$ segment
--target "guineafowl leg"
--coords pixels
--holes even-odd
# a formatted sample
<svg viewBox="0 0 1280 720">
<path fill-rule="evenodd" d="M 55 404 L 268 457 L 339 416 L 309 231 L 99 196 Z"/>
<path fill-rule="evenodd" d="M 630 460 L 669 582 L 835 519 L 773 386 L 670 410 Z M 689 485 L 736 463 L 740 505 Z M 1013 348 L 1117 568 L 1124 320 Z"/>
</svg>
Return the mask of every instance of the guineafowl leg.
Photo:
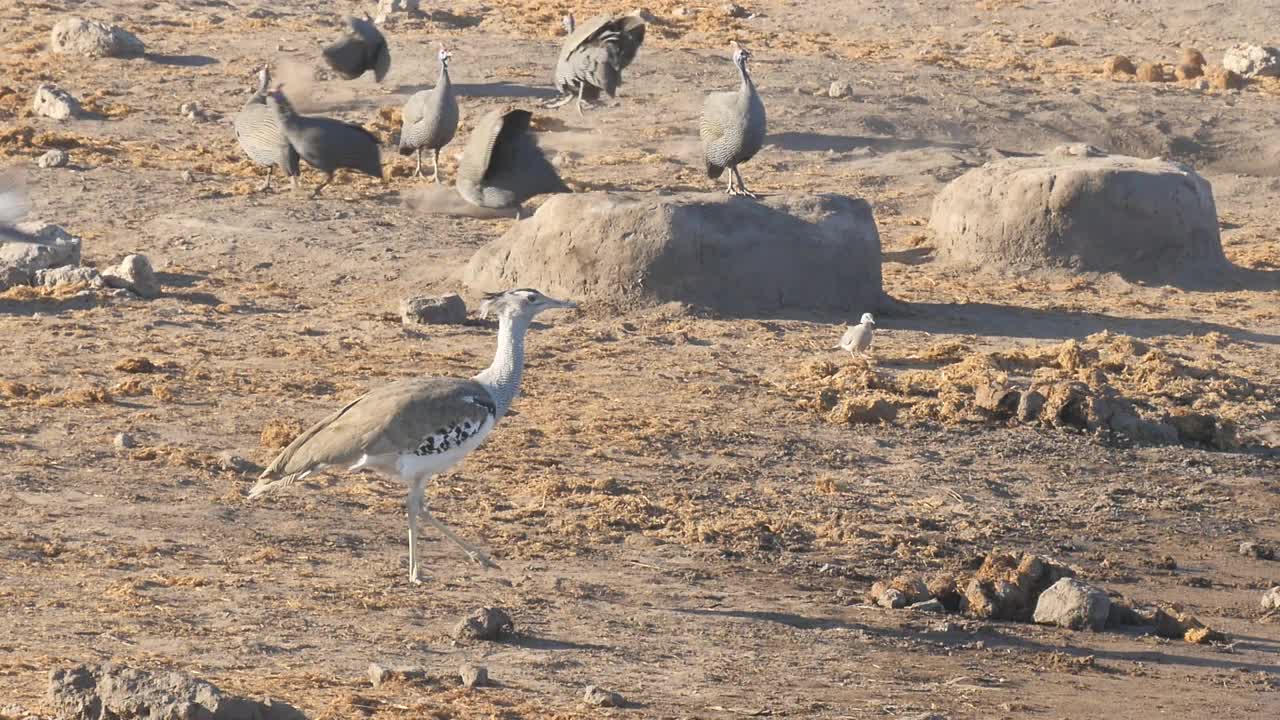
<svg viewBox="0 0 1280 720">
<path fill-rule="evenodd" d="M 547 109 L 555 109 L 563 106 L 574 100 L 575 96 L 572 94 L 566 94 L 555 100 L 549 102 L 544 105 Z"/>
<path fill-rule="evenodd" d="M 425 490 L 425 477 L 410 484 L 407 506 L 409 529 L 409 581 L 413 584 L 420 584 L 420 580 L 417 560 L 418 518 L 422 511 L 423 498 Z"/>
<path fill-rule="evenodd" d="M 421 515 L 434 527 L 441 532 L 444 536 L 462 549 L 470 560 L 482 566 L 495 569 L 502 569 L 491 560 L 485 553 L 471 546 L 459 538 L 443 523 L 437 519 L 424 507 Z"/>
<path fill-rule="evenodd" d="M 312 191 L 312 197 L 318 197 L 322 189 L 328 185 L 332 180 L 334 176 L 334 172 L 326 172 L 323 181 Z"/>
<path fill-rule="evenodd" d="M 436 184 L 440 184 L 441 182 L 439 174 L 439 162 L 440 150 L 436 147 L 433 151 L 433 179 Z"/>
<path fill-rule="evenodd" d="M 420 177 L 422 174 L 421 170 L 422 162 L 422 149 L 418 147 L 416 154 L 417 159 L 416 163 L 416 167 L 413 176 L 416 177 Z"/>
<path fill-rule="evenodd" d="M 731 170 L 732 177 L 736 179 L 737 189 L 733 194 L 736 194 L 754 199 L 758 199 L 758 196 L 747 189 L 738 170 L 736 164 Z"/>
<path fill-rule="evenodd" d="M 261 192 L 269 189 L 271 181 L 274 168 L 273 164 L 268 166 L 268 171 L 266 175 L 264 183 L 257 188 L 257 191 Z"/>
</svg>

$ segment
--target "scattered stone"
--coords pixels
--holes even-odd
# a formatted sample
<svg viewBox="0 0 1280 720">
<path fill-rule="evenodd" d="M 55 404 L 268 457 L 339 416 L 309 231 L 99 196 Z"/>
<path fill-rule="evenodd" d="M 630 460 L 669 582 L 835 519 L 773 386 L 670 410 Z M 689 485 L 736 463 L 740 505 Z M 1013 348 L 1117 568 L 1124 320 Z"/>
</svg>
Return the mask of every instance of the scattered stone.
<svg viewBox="0 0 1280 720">
<path fill-rule="evenodd" d="M 848 82 L 840 80 L 834 80 L 830 85 L 828 91 L 828 96 L 832 98 L 840 98 L 852 95 L 852 87 Z"/>
<path fill-rule="evenodd" d="M 10 242 L 0 241 L 0 293 L 16 285 L 31 285 L 35 280 L 35 273 L 40 270 L 80 264 L 82 239 L 71 235 L 59 226 L 38 222 L 19 222 L 12 227 L 26 239 Z"/>
<path fill-rule="evenodd" d="M 106 286 L 101 275 L 94 267 L 65 265 L 56 268 L 37 270 L 34 275 L 33 284 L 47 288 L 80 284 L 85 284 L 94 289 L 100 289 Z"/>
<path fill-rule="evenodd" d="M 33 112 L 37 115 L 58 120 L 63 120 L 76 117 L 81 114 L 81 106 L 77 99 L 69 93 L 53 84 L 46 83 L 38 86 L 34 94 L 32 104 Z"/>
<path fill-rule="evenodd" d="M 1163 66 L 1159 64 L 1147 62 L 1138 66 L 1136 75 L 1139 81 L 1146 82 L 1164 82 L 1167 80 Z"/>
<path fill-rule="evenodd" d="M 1238 551 L 1240 555 L 1254 559 L 1267 560 L 1271 560 L 1275 558 L 1275 553 L 1273 549 L 1267 546 L 1251 541 L 1244 541 L 1239 546 Z"/>
<path fill-rule="evenodd" d="M 463 687 L 470 689 L 470 688 L 481 687 L 489 684 L 487 667 L 469 664 L 465 664 L 460 667 L 459 672 Z"/>
<path fill-rule="evenodd" d="M 136 447 L 136 439 L 129 433 L 122 432 L 116 434 L 113 440 L 113 446 L 117 449 L 130 449 Z"/>
<path fill-rule="evenodd" d="M 593 685 L 588 685 L 585 690 L 583 699 L 586 704 L 596 707 L 611 707 L 616 708 L 625 706 L 625 700 L 622 695 L 616 692 L 603 689 Z"/>
<path fill-rule="evenodd" d="M 453 630 L 453 636 L 455 640 L 473 640 L 496 641 L 501 639 L 504 635 L 514 632 L 513 622 L 508 613 L 501 609 L 486 607 L 477 610 L 468 617 L 460 621 Z"/>
<path fill-rule="evenodd" d="M 125 257 L 117 267 L 107 271 L 103 275 L 104 280 L 109 287 L 126 289 L 145 299 L 153 299 L 159 297 L 161 292 L 160 285 L 150 262 L 146 256 L 139 254 L 132 254 Z"/>
<path fill-rule="evenodd" d="M 916 575 L 905 574 L 895 577 L 890 583 L 889 587 L 901 593 L 905 598 L 908 605 L 928 600 L 933 597 L 930 593 L 928 585 L 923 578 Z"/>
<path fill-rule="evenodd" d="M 51 671 L 45 700 L 56 716 L 68 720 L 95 720 L 99 718 L 216 718 L 220 720 L 306 720 L 302 713 L 288 704 L 271 701 L 258 701 L 224 695 L 218 688 L 207 682 L 176 671 L 151 673 L 108 663 L 100 665 L 82 665 Z"/>
<path fill-rule="evenodd" d="M 951 575 L 945 574 L 939 574 L 930 577 L 927 583 L 929 594 L 940 602 L 947 612 L 958 612 L 963 598 L 956 585 L 955 579 Z"/>
<path fill-rule="evenodd" d="M 674 301 L 695 304 L 729 314 L 784 309 L 791 311 L 820 309 L 863 312 L 884 304 L 880 241 L 871 207 L 865 200 L 834 194 L 769 193 L 749 204 L 720 192 L 682 192 L 665 195 L 594 191 L 550 196 L 526 221 L 512 224 L 505 235 L 477 250 L 463 271 L 463 282 L 477 291 L 501 287 L 535 287 L 554 296 L 640 308 Z"/>
<path fill-rule="evenodd" d="M 374 689 L 378 688 L 384 684 L 395 681 L 400 682 L 427 680 L 430 676 L 424 669 L 414 667 L 398 667 L 394 668 L 376 663 L 370 663 L 367 674 Z"/>
<path fill-rule="evenodd" d="M 37 160 L 37 166 L 44 169 L 59 168 L 66 166 L 69 161 L 69 156 L 67 152 L 61 149 L 52 149 L 40 156 Z"/>
<path fill-rule="evenodd" d="M 1076 46 L 1078 43 L 1069 37 L 1063 34 L 1054 32 L 1044 36 L 1041 41 L 1041 46 L 1046 49 L 1056 48 L 1062 46 Z"/>
<path fill-rule="evenodd" d="M 1218 66 L 1209 66 L 1205 73 L 1208 79 L 1210 87 L 1221 90 L 1239 90 L 1244 88 L 1246 84 L 1244 77 L 1232 70 Z"/>
<path fill-rule="evenodd" d="M 1211 185 L 1188 166 L 1164 160 L 1111 155 L 1082 144 L 1059 146 L 1043 156 L 1009 158 L 987 163 L 960 176 L 945 187 L 934 199 L 929 226 L 936 234 L 939 259 L 988 271 L 1065 269 L 1090 272 L 1114 272 L 1128 279 L 1166 281 L 1195 276 L 1198 280 L 1230 269 L 1222 249 L 1217 213 Z"/>
<path fill-rule="evenodd" d="M 1198 65 L 1184 63 L 1178 66 L 1175 70 L 1175 78 L 1180 81 L 1185 81 L 1201 77 L 1204 73 L 1202 67 Z"/>
<path fill-rule="evenodd" d="M 1034 622 L 1041 624 L 1049 624 L 1076 630 L 1089 628 L 1095 631 L 1102 631 L 1105 627 L 1111 603 L 1105 592 L 1072 578 L 1062 578 L 1039 596 L 1033 616 Z"/>
<path fill-rule="evenodd" d="M 467 310 L 465 303 L 459 295 L 451 293 L 437 297 L 423 296 L 406 298 L 401 301 L 400 310 L 402 323 L 406 325 L 423 324 L 461 324 L 465 322 Z"/>
<path fill-rule="evenodd" d="M 1186 65 L 1194 66 L 1199 68 L 1205 65 L 1206 61 L 1201 51 L 1195 48 L 1185 48 L 1182 53 L 1181 64 Z"/>
<path fill-rule="evenodd" d="M 1108 75 L 1132 75 L 1136 73 L 1136 67 L 1130 59 L 1122 55 L 1115 55 L 1106 59 L 1103 64 L 1103 72 Z"/>
<path fill-rule="evenodd" d="M 745 8 L 734 3 L 726 3 L 720 7 L 721 14 L 726 17 L 740 19 L 747 19 L 753 17 L 753 14 Z"/>
<path fill-rule="evenodd" d="M 907 604 L 906 596 L 901 592 L 892 588 L 885 588 L 879 595 L 877 599 L 877 604 L 882 607 L 888 609 L 899 609 L 905 607 Z"/>
<path fill-rule="evenodd" d="M 1006 387 L 1001 384 L 992 384 L 984 386 L 979 386 L 975 392 L 975 406 L 989 414 L 993 419 L 1002 420 L 1011 418 L 1016 414 L 1021 402 L 1021 394 L 1018 390 Z"/>
<path fill-rule="evenodd" d="M 948 612 L 942 602 L 935 598 L 908 605 L 907 609 L 924 612 L 939 613 L 943 613 Z"/>
<path fill-rule="evenodd" d="M 119 27 L 102 22 L 73 17 L 61 20 L 53 26 L 50 37 L 51 49 L 54 53 L 79 55 L 89 57 L 133 58 L 142 56 L 145 52 L 145 45 L 137 36 Z"/>
<path fill-rule="evenodd" d="M 1036 390 L 1029 390 L 1020 394 L 1019 402 L 1016 412 L 1016 417 L 1019 422 L 1031 422 L 1038 419 L 1046 401 L 1045 396 Z"/>
<path fill-rule="evenodd" d="M 1262 598 L 1261 603 L 1263 611 L 1280 610 L 1280 586 L 1275 586 L 1266 591 Z"/>
<path fill-rule="evenodd" d="M 1280 76 L 1280 49 L 1242 43 L 1238 43 L 1231 46 L 1225 51 L 1221 65 L 1225 69 L 1236 73 L 1245 78 L 1252 78 L 1264 76 Z"/>
<path fill-rule="evenodd" d="M 420 0 L 380 0 L 375 15 L 375 22 L 382 25 L 395 15 L 411 15 L 420 13 Z"/>
<path fill-rule="evenodd" d="M 980 619 L 1029 620 L 1036 600 L 1042 592 L 1060 579 L 1074 574 L 1070 569 L 1045 558 L 1029 554 L 1018 557 L 1009 553 L 992 552 L 985 557 L 981 566 L 964 590 L 959 609 L 967 614 Z"/>
</svg>

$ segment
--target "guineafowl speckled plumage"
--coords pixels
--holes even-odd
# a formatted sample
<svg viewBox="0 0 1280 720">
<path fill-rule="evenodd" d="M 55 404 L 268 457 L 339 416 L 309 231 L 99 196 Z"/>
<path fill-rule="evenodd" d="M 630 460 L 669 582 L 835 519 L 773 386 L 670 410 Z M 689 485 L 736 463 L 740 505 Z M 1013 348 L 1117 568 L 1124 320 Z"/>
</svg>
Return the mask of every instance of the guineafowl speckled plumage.
<svg viewBox="0 0 1280 720">
<path fill-rule="evenodd" d="M 767 128 L 765 108 L 747 69 L 750 52 L 733 41 L 734 62 L 740 74 L 741 84 L 737 91 L 712 93 L 706 99 L 700 123 L 699 132 L 704 148 L 704 159 L 708 178 L 717 179 L 727 168 L 731 174 L 726 192 L 731 195 L 757 197 L 746 189 L 737 165 L 751 159 L 763 145 Z"/>
<path fill-rule="evenodd" d="M 602 92 L 612 98 L 622 82 L 622 72 L 634 59 L 645 37 L 646 23 L 639 15 L 627 15 L 619 16 L 606 14 L 592 18 L 580 26 L 575 26 L 572 14 L 565 17 L 565 25 L 570 34 L 561 48 L 554 74 L 554 81 L 562 97 L 547 105 L 551 108 L 560 107 L 576 98 L 579 112 L 599 98 Z"/>
<path fill-rule="evenodd" d="M 314 197 L 330 183 L 336 170 L 340 168 L 348 168 L 379 179 L 383 177 L 378 139 L 364 127 L 325 117 L 299 115 L 289 104 L 281 89 L 277 88 L 268 94 L 267 103 L 277 114 L 286 139 L 299 156 L 309 164 L 325 174 L 325 179 L 312 191 Z"/>
<path fill-rule="evenodd" d="M 448 75 L 449 53 L 442 44 L 438 53 L 440 68 L 437 84 L 432 90 L 419 91 L 409 98 L 402 111 L 402 124 L 398 151 L 403 155 L 418 154 L 415 175 L 421 175 L 422 149 L 430 149 L 433 153 L 433 178 L 436 183 L 440 183 L 439 170 L 440 150 L 454 138 L 459 120 L 459 106 Z"/>
<path fill-rule="evenodd" d="M 266 98 L 270 81 L 269 68 L 263 67 L 258 73 L 258 89 L 234 118 L 233 126 L 239 144 L 249 158 L 256 164 L 266 166 L 268 170 L 265 181 L 257 190 L 262 191 L 269 189 L 275 167 L 281 167 L 295 187 L 299 173 L 299 156 L 285 138 L 277 113 L 267 105 Z"/>
<path fill-rule="evenodd" d="M 457 188 L 462 198 L 475 205 L 488 208 L 516 208 L 518 218 L 521 202 L 540 194 L 570 192 L 529 132 L 532 112 L 520 109 L 497 109 L 488 114 L 476 125 L 464 149 L 458 171 Z"/>
<path fill-rule="evenodd" d="M 391 60 L 388 46 L 383 35 L 367 15 L 363 18 L 348 17 L 348 31 L 344 36 L 324 49 L 322 54 L 327 64 L 344 79 L 350 80 L 358 78 L 366 72 L 372 70 L 378 83 L 382 81 L 389 70 Z"/>
</svg>

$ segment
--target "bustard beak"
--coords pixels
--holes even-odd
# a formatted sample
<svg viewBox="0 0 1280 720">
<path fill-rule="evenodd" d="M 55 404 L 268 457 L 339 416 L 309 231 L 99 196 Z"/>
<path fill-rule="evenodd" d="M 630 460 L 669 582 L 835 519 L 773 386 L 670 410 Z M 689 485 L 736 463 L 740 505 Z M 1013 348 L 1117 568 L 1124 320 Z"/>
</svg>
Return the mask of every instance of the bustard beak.
<svg viewBox="0 0 1280 720">
<path fill-rule="evenodd" d="M 575 309 L 579 306 L 576 302 L 564 300 L 560 300 L 544 296 L 548 309 Z"/>
</svg>

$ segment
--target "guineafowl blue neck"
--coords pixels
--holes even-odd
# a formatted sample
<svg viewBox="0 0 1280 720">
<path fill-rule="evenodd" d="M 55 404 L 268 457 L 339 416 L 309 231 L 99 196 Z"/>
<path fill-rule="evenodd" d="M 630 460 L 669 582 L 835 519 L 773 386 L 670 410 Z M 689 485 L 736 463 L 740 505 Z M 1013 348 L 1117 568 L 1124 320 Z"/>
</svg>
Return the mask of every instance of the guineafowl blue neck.
<svg viewBox="0 0 1280 720">
<path fill-rule="evenodd" d="M 736 63 L 742 82 L 742 86 L 741 90 L 745 95 L 755 90 L 753 82 L 746 67 L 746 60 Z"/>
<path fill-rule="evenodd" d="M 524 360 L 524 339 L 532 318 L 525 316 L 505 314 L 499 316 L 498 344 L 493 362 L 488 368 L 475 376 L 474 380 L 486 387 L 496 403 L 495 421 L 503 417 L 511 405 L 520 389 Z"/>
<path fill-rule="evenodd" d="M 450 81 L 447 62 L 442 60 L 440 63 L 440 68 L 439 77 L 437 85 L 440 86 L 450 86 Z"/>
</svg>

